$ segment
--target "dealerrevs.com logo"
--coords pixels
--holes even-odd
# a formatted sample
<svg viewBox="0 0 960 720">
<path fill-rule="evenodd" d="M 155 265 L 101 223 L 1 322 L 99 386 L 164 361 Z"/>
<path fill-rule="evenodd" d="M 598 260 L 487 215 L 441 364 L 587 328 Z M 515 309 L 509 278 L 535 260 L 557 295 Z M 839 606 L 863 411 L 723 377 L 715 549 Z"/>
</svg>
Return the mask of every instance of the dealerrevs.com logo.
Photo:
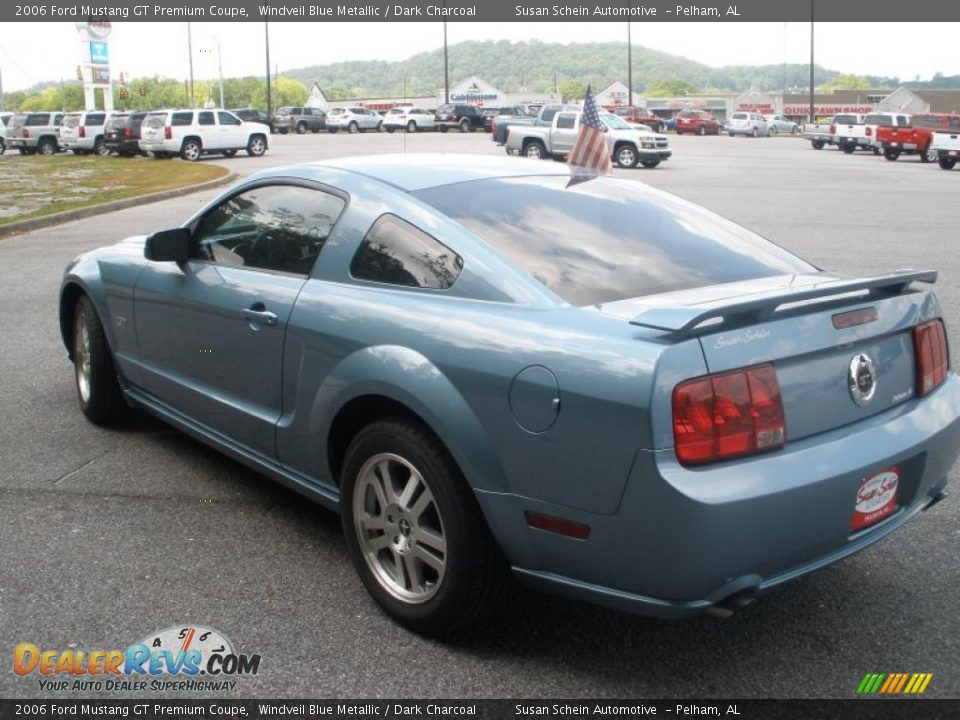
<svg viewBox="0 0 960 720">
<path fill-rule="evenodd" d="M 225 635 L 211 628 L 190 624 L 185 624 L 153 633 L 123 650 L 117 649 L 106 650 L 42 649 L 34 643 L 22 643 L 15 646 L 13 669 L 18 676 L 35 676 L 42 691 L 106 691 L 110 692 L 165 691 L 233 691 L 239 677 L 257 675 L 261 660 L 260 654 L 239 654 Z"/>
</svg>

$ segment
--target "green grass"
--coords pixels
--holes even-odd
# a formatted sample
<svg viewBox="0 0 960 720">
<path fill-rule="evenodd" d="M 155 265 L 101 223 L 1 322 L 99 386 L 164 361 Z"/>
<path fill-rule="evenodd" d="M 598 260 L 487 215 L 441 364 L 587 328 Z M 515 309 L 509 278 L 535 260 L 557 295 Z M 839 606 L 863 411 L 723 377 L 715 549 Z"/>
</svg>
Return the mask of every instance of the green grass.
<svg viewBox="0 0 960 720">
<path fill-rule="evenodd" d="M 229 170 L 213 164 L 184 162 L 178 159 L 158 160 L 147 158 L 134 158 L 58 155 L 48 157 L 12 155 L 8 153 L 0 157 L 0 175 L 4 190 L 0 194 L 0 227 L 10 223 L 103 203 L 196 184 L 225 176 Z"/>
</svg>

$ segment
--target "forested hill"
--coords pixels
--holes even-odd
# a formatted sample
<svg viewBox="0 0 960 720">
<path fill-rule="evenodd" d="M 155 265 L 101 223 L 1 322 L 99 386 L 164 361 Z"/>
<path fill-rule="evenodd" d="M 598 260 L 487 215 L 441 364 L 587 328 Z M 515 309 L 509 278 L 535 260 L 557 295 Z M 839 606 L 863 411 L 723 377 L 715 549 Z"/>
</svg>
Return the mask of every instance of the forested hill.
<svg viewBox="0 0 960 720">
<path fill-rule="evenodd" d="M 616 42 L 571 44 L 547 43 L 534 40 L 525 42 L 495 41 L 471 41 L 449 46 L 449 73 L 451 85 L 469 76 L 478 76 L 506 92 L 549 92 L 566 81 L 584 82 L 591 80 L 595 89 L 602 89 L 614 81 L 627 82 L 627 54 L 625 44 Z M 689 91 L 725 90 L 730 91 L 756 89 L 774 91 L 795 87 L 805 88 L 809 81 L 808 65 L 785 65 L 711 67 L 682 57 L 633 45 L 633 72 L 635 89 L 642 92 L 658 86 Z M 392 62 L 359 60 L 283 70 L 283 75 L 300 80 L 309 87 L 317 81 L 329 97 L 397 95 L 430 95 L 443 85 L 443 52 L 441 48 L 415 55 L 405 60 Z M 839 73 L 817 66 L 815 80 L 819 86 Z M 896 78 L 868 78 L 874 86 L 896 86 Z"/>
</svg>

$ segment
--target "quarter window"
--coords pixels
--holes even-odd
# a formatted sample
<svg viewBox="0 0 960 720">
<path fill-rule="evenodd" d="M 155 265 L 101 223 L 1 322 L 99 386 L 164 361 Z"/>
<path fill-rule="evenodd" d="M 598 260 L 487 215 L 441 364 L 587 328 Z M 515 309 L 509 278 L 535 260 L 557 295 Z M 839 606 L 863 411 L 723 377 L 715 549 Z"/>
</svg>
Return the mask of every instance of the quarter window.
<svg viewBox="0 0 960 720">
<path fill-rule="evenodd" d="M 367 234 L 351 263 L 350 270 L 354 278 L 401 286 L 444 290 L 453 286 L 463 268 L 462 258 L 434 238 L 395 215 L 385 214 L 378 219 Z"/>
<path fill-rule="evenodd" d="M 309 275 L 333 226 L 345 206 L 343 199 L 322 191 L 295 185 L 270 185 L 256 188 L 237 194 L 223 202 L 204 217 L 195 231 L 192 254 L 195 258 L 223 265 L 268 270 L 303 275 Z"/>
</svg>

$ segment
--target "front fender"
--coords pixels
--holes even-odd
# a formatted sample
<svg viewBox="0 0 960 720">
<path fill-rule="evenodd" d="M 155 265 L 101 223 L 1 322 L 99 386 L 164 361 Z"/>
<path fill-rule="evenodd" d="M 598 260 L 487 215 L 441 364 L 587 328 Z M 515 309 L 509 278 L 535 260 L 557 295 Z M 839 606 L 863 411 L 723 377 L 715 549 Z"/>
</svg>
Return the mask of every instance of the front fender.
<svg viewBox="0 0 960 720">
<path fill-rule="evenodd" d="M 307 467 L 328 469 L 327 444 L 333 422 L 339 412 L 351 401 L 364 396 L 382 396 L 403 405 L 420 417 L 443 442 L 474 489 L 502 492 L 507 490 L 506 476 L 487 435 L 475 413 L 451 381 L 423 355 L 406 347 L 391 345 L 378 345 L 358 350 L 342 359 L 327 375 L 310 400 L 309 406 L 297 411 L 306 411 L 308 418 L 294 418 L 293 425 L 303 426 L 303 431 L 291 433 L 278 432 L 278 449 L 281 458 L 300 455 L 303 448 L 290 447 L 298 438 L 311 438 L 308 446 L 314 458 L 307 461 Z"/>
</svg>

